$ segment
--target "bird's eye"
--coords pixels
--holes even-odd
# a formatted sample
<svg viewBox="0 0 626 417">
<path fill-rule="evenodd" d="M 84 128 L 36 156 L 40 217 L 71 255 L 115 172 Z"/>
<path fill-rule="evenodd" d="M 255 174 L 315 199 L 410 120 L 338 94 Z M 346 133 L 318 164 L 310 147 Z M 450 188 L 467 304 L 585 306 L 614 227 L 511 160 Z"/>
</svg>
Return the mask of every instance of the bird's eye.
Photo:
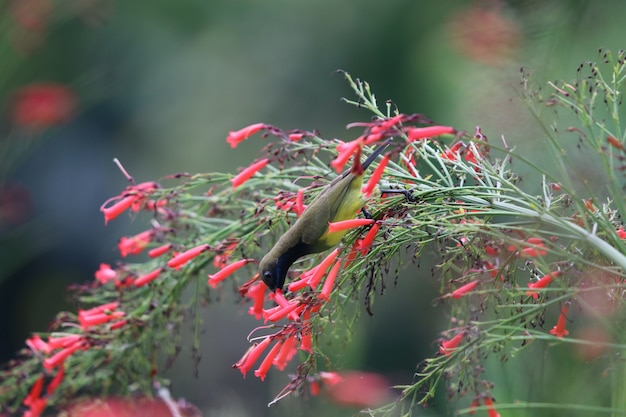
<svg viewBox="0 0 626 417">
<path fill-rule="evenodd" d="M 269 271 L 264 271 L 263 274 L 263 276 L 265 280 L 269 280 L 272 279 L 272 273 Z"/>
</svg>

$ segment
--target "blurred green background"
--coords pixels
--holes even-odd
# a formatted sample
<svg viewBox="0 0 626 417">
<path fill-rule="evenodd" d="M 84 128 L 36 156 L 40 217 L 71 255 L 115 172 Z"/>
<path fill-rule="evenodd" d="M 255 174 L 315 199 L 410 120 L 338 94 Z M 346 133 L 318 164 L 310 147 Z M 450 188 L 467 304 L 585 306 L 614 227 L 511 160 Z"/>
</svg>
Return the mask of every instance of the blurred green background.
<svg viewBox="0 0 626 417">
<path fill-rule="evenodd" d="M 44 330 L 60 309 L 74 310 L 65 292 L 68 284 L 90 280 L 99 263 L 118 261 L 117 238 L 145 229 L 124 216 L 105 227 L 99 206 L 108 198 L 119 193 L 127 183 L 111 161 L 116 156 L 139 182 L 155 179 L 174 172 L 236 171 L 254 158 L 262 141 L 249 141 L 232 151 L 225 142 L 227 132 L 260 121 L 286 129 L 318 129 L 324 137 L 350 139 L 359 133 L 345 131 L 346 123 L 368 120 L 371 115 L 340 102 L 339 98 L 352 94 L 337 68 L 369 82 L 381 103 L 388 98 L 404 113 L 423 113 L 438 123 L 472 131 L 478 124 L 493 142 L 502 135 L 521 152 L 542 162 L 541 131 L 518 98 L 519 68 L 526 67 L 541 80 L 573 77 L 580 62 L 597 58 L 598 47 L 617 49 L 626 46 L 623 24 L 626 3 L 618 1 L 552 0 L 419 1 L 413 0 L 280 1 L 172 0 L 133 1 L 93 0 L 0 0 L 0 153 L 0 358 L 4 363 L 20 348 L 31 331 Z M 173 395 L 184 397 L 210 415 L 349 415 L 354 412 L 329 405 L 322 399 L 288 399 L 269 409 L 266 405 L 288 380 L 275 371 L 264 384 L 250 376 L 246 379 L 230 367 L 248 347 L 245 337 L 254 324 L 241 306 L 228 304 L 207 309 L 198 378 L 188 349 L 184 350 L 170 375 Z M 386 296 L 377 299 L 372 318 L 363 316 L 338 365 L 382 373 L 393 384 L 410 383 L 417 363 L 437 350 L 435 339 L 450 325 L 444 310 L 432 305 L 439 286 L 427 261 L 418 270 L 410 263 L 396 287 L 389 285 Z M 16 124 L 14 112 L 16 92 L 27 85 L 42 82 L 63 85 L 77 103 L 68 121 L 34 129 Z M 496 381 L 500 401 L 527 399 L 548 376 L 510 377 L 524 368 L 524 363 L 506 368 L 495 362 L 488 376 Z M 447 415 L 456 408 L 442 397 L 435 406 L 419 414 Z M 535 356 L 545 361 L 545 351 Z"/>
</svg>

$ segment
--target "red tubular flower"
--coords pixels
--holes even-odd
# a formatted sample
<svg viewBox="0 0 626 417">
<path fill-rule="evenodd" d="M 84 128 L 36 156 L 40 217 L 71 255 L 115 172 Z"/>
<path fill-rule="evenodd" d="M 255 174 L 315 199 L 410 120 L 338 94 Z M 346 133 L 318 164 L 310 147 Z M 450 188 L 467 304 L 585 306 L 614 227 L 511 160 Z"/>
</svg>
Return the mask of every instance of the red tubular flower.
<svg viewBox="0 0 626 417">
<path fill-rule="evenodd" d="M 544 250 L 545 244 L 543 239 L 538 237 L 532 237 L 527 239 L 526 239 L 522 245 L 522 249 L 517 253 L 522 257 L 531 257 L 545 256 L 548 252 Z M 514 245 L 510 245 L 508 248 L 509 251 L 515 251 L 518 247 Z M 533 245 L 531 246 L 524 246 L 524 244 Z"/>
<path fill-rule="evenodd" d="M 261 123 L 257 123 L 248 126 L 236 131 L 230 131 L 226 139 L 227 143 L 230 144 L 231 148 L 235 148 L 238 144 L 261 130 L 265 129 L 268 125 Z"/>
<path fill-rule="evenodd" d="M 299 218 L 299 216 L 303 213 L 306 208 L 306 207 L 303 202 L 304 198 L 303 197 L 303 190 L 299 189 L 297 193 L 295 205 L 296 212 Z"/>
<path fill-rule="evenodd" d="M 329 222 L 328 232 L 331 233 L 356 228 L 373 224 L 376 221 L 373 219 L 364 219 L 358 218 L 360 219 L 351 219 L 335 222 Z"/>
<path fill-rule="evenodd" d="M 296 292 L 304 288 L 309 285 L 309 280 L 310 276 L 306 276 L 296 281 L 292 281 L 287 287 L 290 292 Z"/>
<path fill-rule="evenodd" d="M 225 246 L 225 248 L 221 249 L 221 253 L 219 253 L 214 257 L 213 264 L 215 268 L 222 268 L 227 265 L 230 255 L 234 250 L 237 246 L 237 241 L 234 241 Z"/>
<path fill-rule="evenodd" d="M 280 341 L 274 345 L 262 362 L 257 370 L 253 373 L 258 377 L 264 382 L 267 373 L 272 366 L 273 362 L 280 350 L 284 342 Z"/>
<path fill-rule="evenodd" d="M 318 381 L 314 380 L 312 381 L 310 381 L 309 385 L 310 391 L 309 391 L 312 396 L 318 396 L 320 392 L 320 385 Z"/>
<path fill-rule="evenodd" d="M 496 268 L 496 266 L 489 262 L 484 262 L 484 272 L 487 272 L 490 276 L 491 278 L 495 278 L 498 276 L 499 272 L 498 268 Z M 500 278 L 503 282 L 504 280 L 504 275 L 503 273 Z"/>
<path fill-rule="evenodd" d="M 465 332 L 459 333 L 451 339 L 442 341 L 440 347 L 440 354 L 450 355 L 454 350 L 456 350 L 459 345 L 465 336 Z"/>
<path fill-rule="evenodd" d="M 371 145 L 381 140 L 384 136 L 384 132 L 382 131 L 374 133 L 372 132 L 365 136 L 364 141 L 364 145 Z"/>
<path fill-rule="evenodd" d="M 120 199 L 116 203 L 109 207 L 101 206 L 100 211 L 104 213 L 105 219 L 105 225 L 111 220 L 117 217 L 132 206 L 139 197 L 135 195 L 130 195 Z"/>
<path fill-rule="evenodd" d="M 121 196 L 114 197 L 106 201 L 99 209 L 105 214 L 105 225 L 110 220 L 114 219 L 129 208 L 134 211 L 137 211 L 143 207 L 146 196 L 160 187 L 158 183 L 154 182 L 143 182 L 143 183 L 132 185 L 127 187 Z M 155 204 L 156 206 L 167 204 L 167 200 L 144 205 L 148 208 L 156 209 Z M 106 207 L 111 201 L 117 201 L 112 206 Z M 133 179 L 126 174 L 131 181 Z"/>
<path fill-rule="evenodd" d="M 556 336 L 556 337 L 561 338 L 568 335 L 569 331 L 565 328 L 567 323 L 567 319 L 568 305 L 566 304 L 562 306 L 560 314 L 556 325 L 551 329 L 549 333 Z"/>
<path fill-rule="evenodd" d="M 494 406 L 493 401 L 490 397 L 488 397 L 484 399 L 485 406 L 486 405 L 488 408 L 488 417 L 500 417 L 500 414 L 496 411 Z"/>
<path fill-rule="evenodd" d="M 486 245 L 484 246 L 485 252 L 486 254 L 490 256 L 497 256 L 499 252 L 497 247 L 495 247 L 490 245 Z"/>
<path fill-rule="evenodd" d="M 214 274 L 209 276 L 208 284 L 214 289 L 218 284 L 229 276 L 234 272 L 249 263 L 253 261 L 253 259 L 242 259 L 224 267 L 221 270 Z"/>
<path fill-rule="evenodd" d="M 366 198 L 370 198 L 375 188 L 378 184 L 387 165 L 389 161 L 390 157 L 389 155 L 385 155 L 381 161 L 372 174 L 366 185 L 362 191 Z"/>
<path fill-rule="evenodd" d="M 278 305 L 268 309 L 263 309 L 262 314 L 262 316 L 266 321 L 267 322 L 269 316 L 283 309 L 284 308 Z"/>
<path fill-rule="evenodd" d="M 47 387 L 46 391 L 48 395 L 52 395 L 52 394 L 61 383 L 65 374 L 65 366 L 61 365 L 60 369 L 50 382 Z"/>
<path fill-rule="evenodd" d="M 543 245 L 544 243 L 544 239 L 539 237 L 531 237 L 529 238 L 528 238 L 524 241 L 526 242 L 533 245 Z"/>
<path fill-rule="evenodd" d="M 202 244 L 179 254 L 170 259 L 167 264 L 170 268 L 174 268 L 178 269 L 192 259 L 209 249 L 210 246 L 207 244 Z"/>
<path fill-rule="evenodd" d="M 543 276 L 542 278 L 535 282 L 528 284 L 529 290 L 525 291 L 527 296 L 531 296 L 535 299 L 537 299 L 539 295 L 537 290 L 536 292 L 535 289 L 545 288 L 547 286 L 553 281 L 553 279 L 561 275 L 561 271 L 554 271 Z"/>
<path fill-rule="evenodd" d="M 263 341 L 259 343 L 252 346 L 243 356 L 237 363 L 231 366 L 240 370 L 245 378 L 247 373 L 255 363 L 263 352 L 268 346 L 271 343 L 272 339 L 271 337 L 266 337 Z"/>
<path fill-rule="evenodd" d="M 360 250 L 363 255 L 363 251 L 366 254 L 369 249 L 361 249 L 361 247 L 363 239 L 357 239 L 353 244 L 345 260 L 344 264 L 344 268 L 348 268 L 356 258 L 357 255 Z M 377 223 L 376 223 L 371 227 L 375 227 Z"/>
<path fill-rule="evenodd" d="M 283 293 L 282 290 L 278 289 L 272 294 L 270 294 L 270 298 L 272 298 L 279 306 L 283 308 L 287 308 L 290 304 L 290 302 L 285 298 Z"/>
<path fill-rule="evenodd" d="M 122 257 L 125 257 L 129 255 L 137 255 L 143 251 L 147 246 L 152 238 L 154 234 L 153 230 L 148 230 L 138 234 L 134 236 L 128 237 L 122 237 L 118 243 L 118 248 Z"/>
<path fill-rule="evenodd" d="M 626 230 L 625 232 L 624 228 L 618 228 L 616 232 L 619 238 L 622 239 L 626 239 Z"/>
<path fill-rule="evenodd" d="M 151 282 L 157 278 L 163 270 L 163 268 L 157 268 L 157 269 L 136 278 L 133 283 L 136 287 L 140 287 L 145 285 Z"/>
<path fill-rule="evenodd" d="M 119 311 L 114 311 L 120 304 L 116 302 L 112 302 L 86 310 L 79 310 L 78 319 L 83 331 L 90 327 L 106 323 L 121 318 L 125 316 L 125 312 Z"/>
<path fill-rule="evenodd" d="M 120 318 L 125 317 L 126 313 L 122 311 L 117 311 L 109 313 L 100 313 L 89 315 L 79 315 L 79 322 L 83 330 L 86 330 L 90 327 L 95 326 L 113 321 Z"/>
<path fill-rule="evenodd" d="M 160 188 L 159 183 L 152 181 L 148 181 L 137 184 L 134 184 L 127 187 L 125 194 L 135 194 L 140 196 L 145 197 L 150 194 L 156 190 Z"/>
<path fill-rule="evenodd" d="M 51 350 L 67 347 L 76 343 L 76 342 L 84 340 L 84 336 L 76 334 L 64 336 L 58 337 L 48 337 L 48 345 Z"/>
<path fill-rule="evenodd" d="M 40 352 L 44 354 L 50 353 L 52 349 L 47 343 L 43 341 L 39 335 L 35 335 L 25 341 L 27 345 L 33 352 Z"/>
<path fill-rule="evenodd" d="M 529 247 L 521 249 L 519 253 L 521 257 L 528 257 L 532 258 L 540 256 L 544 256 L 548 253 L 544 250 Z"/>
<path fill-rule="evenodd" d="M 337 149 L 339 153 L 337 157 L 331 162 L 331 166 L 336 169 L 337 172 L 341 172 L 344 166 L 353 154 L 357 153 L 362 148 L 363 144 L 363 137 L 356 138 L 357 139 L 347 143 L 342 143 L 337 146 Z"/>
<path fill-rule="evenodd" d="M 126 320 L 120 320 L 114 323 L 113 323 L 109 326 L 110 330 L 115 330 L 123 327 L 126 326 L 126 325 L 128 321 Z"/>
<path fill-rule="evenodd" d="M 310 352 L 308 353 L 313 354 L 312 341 L 312 335 L 310 330 L 307 331 L 302 333 L 301 342 L 299 349 L 303 351 Z"/>
<path fill-rule="evenodd" d="M 34 84 L 21 88 L 15 95 L 13 99 L 13 105 L 12 122 L 19 126 L 39 130 L 63 123 L 69 120 L 75 114 L 76 102 L 75 97 L 72 91 L 65 86 L 59 84 L 45 83 Z"/>
<path fill-rule="evenodd" d="M 84 347 L 84 340 L 80 340 L 72 345 L 67 347 L 50 357 L 44 360 L 43 365 L 46 370 L 50 371 L 56 367 L 63 365 L 64 361 L 76 351 Z"/>
<path fill-rule="evenodd" d="M 253 299 L 253 306 L 251 306 L 249 310 L 249 314 L 254 316 L 258 320 L 262 319 L 263 313 L 263 306 L 267 289 L 267 286 L 262 282 L 257 282 L 250 287 L 247 292 L 246 296 Z"/>
<path fill-rule="evenodd" d="M 476 399 L 473 399 L 470 405 L 468 414 L 471 415 L 475 414 L 476 410 L 474 409 L 480 405 L 480 401 L 479 398 L 474 398 Z"/>
<path fill-rule="evenodd" d="M 472 164 L 476 164 L 478 163 L 478 159 L 476 155 L 472 149 L 468 147 L 468 148 L 465 153 L 465 160 L 470 163 Z"/>
<path fill-rule="evenodd" d="M 30 390 L 28 394 L 23 401 L 23 404 L 27 406 L 31 406 L 36 403 L 37 400 L 40 399 L 43 388 L 44 381 L 44 377 L 42 374 L 33 385 Z"/>
<path fill-rule="evenodd" d="M 334 261 L 337 257 L 339 252 L 339 248 L 336 248 L 320 263 L 316 269 L 314 274 L 309 279 L 308 284 L 314 291 L 317 286 L 328 268 Z"/>
<path fill-rule="evenodd" d="M 380 223 L 377 222 L 371 225 L 373 226 L 370 229 L 360 242 L 358 247 L 364 257 L 369 250 L 371 246 L 380 227 Z"/>
<path fill-rule="evenodd" d="M 321 291 L 318 295 L 319 299 L 327 301 L 330 299 L 330 295 L 332 291 L 333 287 L 341 265 L 341 261 L 336 261 L 331 270 L 328 274 L 325 281 Z"/>
<path fill-rule="evenodd" d="M 263 168 L 269 163 L 269 159 L 265 158 L 257 161 L 253 163 L 253 164 L 246 168 L 233 178 L 231 180 L 233 187 L 236 188 L 241 185 L 253 176 L 257 172 Z"/>
<path fill-rule="evenodd" d="M 288 363 L 297 353 L 296 345 L 297 341 L 295 336 L 292 335 L 287 338 L 282 345 L 280 350 L 276 356 L 273 361 L 274 366 L 281 371 L 285 369 Z"/>
<path fill-rule="evenodd" d="M 288 137 L 291 142 L 295 142 L 300 141 L 303 137 L 307 136 L 303 133 L 292 133 L 288 135 Z"/>
<path fill-rule="evenodd" d="M 43 374 L 33 385 L 29 393 L 25 398 L 22 403 L 30 409 L 24 413 L 23 416 L 28 417 L 37 417 L 41 415 L 45 409 L 47 404 L 47 398 L 42 398 L 41 395 L 43 387 L 44 379 Z"/>
<path fill-rule="evenodd" d="M 296 203 L 295 200 L 298 197 L 294 198 L 289 198 L 287 199 L 280 196 L 278 196 L 274 198 L 275 202 L 275 207 L 278 209 L 285 211 L 289 211 L 293 208 L 294 208 Z"/>
<path fill-rule="evenodd" d="M 265 310 L 263 315 L 266 321 L 275 322 L 280 320 L 288 316 L 293 320 L 297 320 L 299 317 L 299 313 L 297 310 L 301 310 L 305 307 L 299 303 L 300 302 L 295 301 L 289 303 L 285 306 L 278 306 L 278 308 L 274 308 L 269 310 Z"/>
<path fill-rule="evenodd" d="M 451 297 L 455 299 L 458 299 L 462 297 L 473 290 L 480 282 L 481 281 L 475 280 L 474 280 L 460 287 L 454 291 L 452 293 Z"/>
<path fill-rule="evenodd" d="M 296 281 L 291 281 L 287 287 L 288 290 L 292 292 L 300 291 L 303 288 L 309 285 L 309 280 L 315 273 L 319 265 L 318 265 L 306 271 L 303 271 L 300 275 L 300 279 Z"/>
<path fill-rule="evenodd" d="M 155 258 L 160 256 L 166 253 L 172 248 L 172 244 L 165 244 L 158 247 L 152 249 L 148 251 L 148 256 L 151 258 Z"/>
<path fill-rule="evenodd" d="M 99 269 L 95 273 L 95 277 L 102 285 L 109 281 L 115 281 L 117 277 L 117 272 L 111 268 L 109 264 L 101 263 Z"/>
<path fill-rule="evenodd" d="M 444 126 L 429 126 L 427 127 L 410 127 L 405 130 L 408 138 L 409 142 L 430 138 L 446 134 L 456 134 L 456 130 L 452 127 Z"/>
<path fill-rule="evenodd" d="M 446 159 L 451 161 L 455 161 L 458 159 L 458 155 L 461 150 L 466 146 L 464 142 L 460 141 L 455 144 L 444 152 L 441 156 L 442 159 Z"/>
<path fill-rule="evenodd" d="M 401 113 L 392 117 L 382 121 L 379 126 L 381 130 L 386 131 L 390 129 L 399 123 L 403 122 L 407 119 L 407 115 Z"/>
<path fill-rule="evenodd" d="M 321 371 L 320 373 L 319 371 L 320 380 L 325 384 L 323 385 L 330 386 L 335 385 L 343 380 L 342 376 L 339 373 L 335 372 L 329 372 Z"/>
<path fill-rule="evenodd" d="M 38 398 L 33 404 L 29 405 L 29 410 L 24 412 L 23 417 L 39 417 L 44 411 L 47 405 L 47 398 Z"/>
<path fill-rule="evenodd" d="M 296 311 L 295 307 L 299 306 L 297 302 L 291 302 L 286 299 L 283 294 L 282 290 L 278 289 L 275 292 L 270 294 L 270 298 L 276 302 L 280 308 L 276 309 L 269 310 L 264 312 L 264 317 L 268 320 L 276 321 L 285 316 L 289 315 L 290 319 L 294 320 L 298 320 L 300 311 Z M 285 313 L 280 317 L 274 314 Z M 273 315 L 272 319 L 269 318 Z"/>
</svg>

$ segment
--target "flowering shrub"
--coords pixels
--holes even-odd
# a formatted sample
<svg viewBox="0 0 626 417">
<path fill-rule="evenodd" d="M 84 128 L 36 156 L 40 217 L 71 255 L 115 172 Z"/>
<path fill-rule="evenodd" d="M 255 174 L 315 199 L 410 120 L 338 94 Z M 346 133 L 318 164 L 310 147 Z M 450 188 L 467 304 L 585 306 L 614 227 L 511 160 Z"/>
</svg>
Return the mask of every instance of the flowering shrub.
<svg viewBox="0 0 626 417">
<path fill-rule="evenodd" d="M 544 106 L 573 111 L 581 125 L 568 129 L 580 136 L 580 147 L 594 155 L 605 169 L 607 190 L 577 190 L 556 131 L 546 131 L 558 174 L 544 173 L 540 196 L 524 192 L 520 178 L 511 169 L 511 161 L 525 159 L 513 153 L 505 139 L 490 142 L 480 128 L 471 133 L 431 123 L 425 116 L 395 112 L 389 103 L 382 112 L 367 84 L 345 75 L 358 99 L 345 101 L 373 112 L 373 120 L 349 125 L 357 138 L 345 141 L 325 139 L 310 131 L 285 131 L 262 122 L 229 133 L 227 140 L 233 149 L 243 140 L 268 139 L 260 158 L 238 173 L 177 174 L 159 181 L 138 183 L 119 165 L 130 184 L 101 207 L 106 224 L 127 213 L 150 218 L 144 232 L 119 239 L 119 252 L 124 261 L 114 266 L 101 264 L 93 280 L 78 288 L 79 312 L 60 313 L 50 332 L 33 334 L 17 358 L 3 369 L 0 380 L 0 410 L 38 415 L 47 406 L 60 406 L 78 394 L 149 394 L 155 383 L 165 384 L 154 356 L 159 353 L 173 360 L 180 349 L 182 320 L 212 291 L 236 290 L 260 325 L 250 335 L 251 346 L 232 367 L 264 380 L 269 373 L 293 369 L 284 388 L 271 403 L 303 389 L 315 394 L 323 387 L 339 402 L 390 412 L 395 406 L 405 413 L 432 400 L 441 380 L 446 381 L 450 398 L 465 398 L 470 407 L 458 412 L 486 411 L 490 417 L 498 415 L 496 408 L 524 408 L 529 404 L 495 402 L 492 383 L 483 376 L 486 360 L 492 354 L 507 360 L 532 343 L 590 345 L 617 361 L 624 348 L 621 331 L 626 247 L 622 217 L 626 214 L 621 175 L 626 157 L 619 115 L 625 67 L 623 51 L 615 57 L 606 51 L 602 57 L 609 73 L 605 79 L 596 63 L 581 67 L 576 83 L 551 84 L 552 93 L 546 98 L 531 88 L 527 74 L 523 74 L 523 94 L 535 115 Z M 451 327 L 442 330 L 438 349 L 420 363 L 413 382 L 397 388 L 397 398 L 391 398 L 379 376 L 333 369 L 320 341 L 324 333 L 340 331 L 347 307 L 365 297 L 367 311 L 382 284 L 393 278 L 387 272 L 407 249 L 414 259 L 439 248 L 442 301 L 449 307 Z M 368 197 L 365 214 L 327 225 L 331 231 L 348 232 L 340 245 L 326 252 L 304 257 L 292 267 L 284 290 L 269 291 L 257 274 L 257 262 L 307 209 L 307 205 L 328 183 L 328 178 L 354 164 L 354 160 L 388 144 L 383 155 L 373 163 L 362 191 Z M 577 340 L 569 336 L 582 314 L 573 310 L 591 312 L 589 319 L 603 336 Z M 192 285 L 198 289 L 190 306 L 181 302 L 182 291 Z M 562 406 L 585 411 L 585 404 L 533 404 L 534 408 Z M 597 99 L 602 99 L 607 117 L 595 115 Z M 133 262 L 133 257 L 146 253 L 149 259 Z M 200 332 L 200 321 L 195 314 L 194 330 Z M 619 396 L 623 386 L 616 384 L 614 396 Z"/>
</svg>

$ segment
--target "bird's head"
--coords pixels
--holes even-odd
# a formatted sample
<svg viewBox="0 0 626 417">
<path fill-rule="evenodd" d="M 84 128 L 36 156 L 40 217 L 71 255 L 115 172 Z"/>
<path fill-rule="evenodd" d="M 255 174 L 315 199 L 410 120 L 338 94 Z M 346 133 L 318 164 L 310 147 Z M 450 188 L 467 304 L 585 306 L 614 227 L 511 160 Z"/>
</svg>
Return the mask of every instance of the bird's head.
<svg viewBox="0 0 626 417">
<path fill-rule="evenodd" d="M 265 256 L 259 264 L 259 273 L 263 281 L 273 293 L 277 288 L 282 290 L 286 278 L 287 268 L 281 268 L 279 259 L 269 256 Z"/>
</svg>

